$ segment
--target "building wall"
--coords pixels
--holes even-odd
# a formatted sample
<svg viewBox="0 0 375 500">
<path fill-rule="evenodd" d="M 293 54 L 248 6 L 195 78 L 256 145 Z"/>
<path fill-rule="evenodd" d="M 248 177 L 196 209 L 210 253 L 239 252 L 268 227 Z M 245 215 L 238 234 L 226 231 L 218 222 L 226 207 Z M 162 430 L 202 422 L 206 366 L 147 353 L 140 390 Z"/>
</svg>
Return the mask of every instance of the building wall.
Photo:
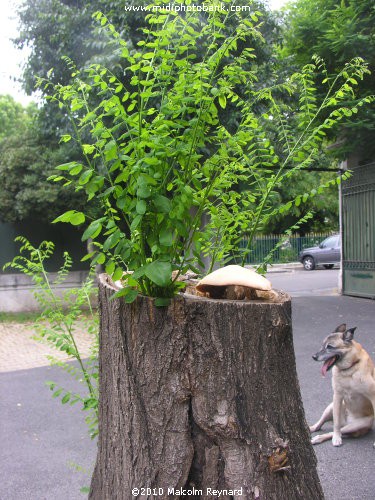
<svg viewBox="0 0 375 500">
<path fill-rule="evenodd" d="M 0 312 L 27 312 L 40 311 L 40 307 L 33 294 L 34 288 L 31 277 L 21 274 L 4 274 L 0 276 Z M 65 292 L 79 287 L 82 282 L 86 279 L 88 271 L 72 271 L 64 283 L 51 286 L 57 296 L 61 296 Z M 57 277 L 55 273 L 50 273 L 51 283 Z M 94 297 L 91 305 L 96 306 L 96 301 Z"/>
</svg>

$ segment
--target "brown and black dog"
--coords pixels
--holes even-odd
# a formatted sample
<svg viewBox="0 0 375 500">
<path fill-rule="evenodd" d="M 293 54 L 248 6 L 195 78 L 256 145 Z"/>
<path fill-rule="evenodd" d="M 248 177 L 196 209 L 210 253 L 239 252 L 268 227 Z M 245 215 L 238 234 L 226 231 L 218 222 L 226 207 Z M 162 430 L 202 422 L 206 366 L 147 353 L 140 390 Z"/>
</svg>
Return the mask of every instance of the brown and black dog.
<svg viewBox="0 0 375 500">
<path fill-rule="evenodd" d="M 325 422 L 333 420 L 333 431 L 312 437 L 312 444 L 318 444 L 331 439 L 334 446 L 340 446 L 342 442 L 342 436 L 358 437 L 367 433 L 373 426 L 375 411 L 375 369 L 374 364 L 369 355 L 358 342 L 353 340 L 355 328 L 347 329 L 346 324 L 342 324 L 324 340 L 322 349 L 313 356 L 314 360 L 323 362 L 322 371 L 323 376 L 332 368 L 333 402 L 325 409 L 321 417 L 310 429 L 312 433 L 320 430 Z"/>
</svg>

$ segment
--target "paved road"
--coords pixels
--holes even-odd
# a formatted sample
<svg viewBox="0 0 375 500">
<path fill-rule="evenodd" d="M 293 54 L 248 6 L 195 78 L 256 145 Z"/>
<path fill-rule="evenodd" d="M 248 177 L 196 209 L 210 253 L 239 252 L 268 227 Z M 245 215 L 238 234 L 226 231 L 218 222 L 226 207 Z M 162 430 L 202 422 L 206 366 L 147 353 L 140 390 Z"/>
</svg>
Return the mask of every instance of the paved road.
<svg viewBox="0 0 375 500">
<path fill-rule="evenodd" d="M 80 488 L 90 485 L 90 477 L 95 459 L 96 443 L 90 440 L 84 420 L 84 413 L 76 406 L 62 405 L 60 401 L 53 399 L 44 382 L 51 380 L 66 388 L 78 391 L 82 390 L 81 384 L 72 381 L 66 374 L 56 367 L 43 367 L 38 368 L 0 373 L 0 500 L 83 500 L 86 496 L 80 493 Z M 73 464 L 80 466 L 83 470 L 77 473 Z"/>
<path fill-rule="evenodd" d="M 96 446 L 88 437 L 83 415 L 77 407 L 68 407 L 53 399 L 44 385 L 45 380 L 52 380 L 76 390 L 79 383 L 67 382 L 66 375 L 56 368 L 42 367 L 32 369 L 9 371 L 0 374 L 0 500 L 81 500 L 86 497 L 79 492 L 81 487 L 89 484 L 89 476 L 95 460 Z M 317 351 L 324 336 L 342 322 L 347 322 L 351 326 L 359 326 L 355 336 L 375 358 L 375 334 L 374 329 L 375 301 L 327 294 L 334 289 L 337 271 L 319 271 L 309 272 L 293 270 L 293 272 L 273 273 L 271 277 L 275 287 L 285 289 L 293 295 L 293 325 L 297 367 L 306 414 L 307 422 L 314 422 L 331 399 L 330 376 L 321 378 L 319 364 L 312 360 L 311 355 Z M 375 431 L 367 436 L 356 440 L 347 440 L 341 448 L 334 448 L 329 442 L 315 447 L 318 460 L 319 472 L 327 500 L 373 500 L 375 496 L 375 451 L 372 445 L 375 438 Z M 70 465 L 71 461 L 86 469 L 88 473 L 76 472 Z M 18 350 L 22 350 L 21 338 Z"/>
<path fill-rule="evenodd" d="M 312 360 L 311 355 L 319 350 L 322 339 L 338 325 L 345 322 L 351 327 L 357 326 L 355 337 L 375 360 L 375 300 L 341 296 L 304 296 L 292 299 L 293 309 L 293 329 L 297 368 L 307 421 L 312 424 L 319 418 L 326 405 L 330 403 L 332 396 L 330 372 L 324 379 L 320 374 L 320 364 Z M 320 477 L 327 500 L 375 500 L 375 450 L 372 445 L 375 440 L 375 434 L 374 429 L 370 434 L 358 439 L 344 440 L 343 446 L 338 448 L 333 447 L 329 441 L 314 447 L 318 460 L 318 468 Z"/>
<path fill-rule="evenodd" d="M 312 271 L 305 271 L 301 266 L 295 267 L 278 267 L 267 274 L 267 278 L 271 281 L 274 288 L 286 291 L 293 297 L 319 295 L 334 295 L 338 293 L 338 287 L 339 269 L 334 269 L 328 270 L 324 269 L 320 269 Z"/>
<path fill-rule="evenodd" d="M 31 323 L 0 323 L 0 500 L 82 500 L 86 497 L 79 492 L 81 488 L 89 485 L 96 452 L 96 443 L 90 440 L 84 420 L 85 415 L 78 406 L 62 405 L 59 399 L 54 399 L 45 382 L 51 380 L 59 386 L 78 393 L 83 393 L 84 389 L 81 383 L 70 377 L 58 367 L 50 367 L 46 356 L 51 355 L 59 359 L 66 359 L 65 355 L 33 340 L 34 331 Z M 82 356 L 88 355 L 92 339 L 82 324 L 75 337 Z"/>
</svg>

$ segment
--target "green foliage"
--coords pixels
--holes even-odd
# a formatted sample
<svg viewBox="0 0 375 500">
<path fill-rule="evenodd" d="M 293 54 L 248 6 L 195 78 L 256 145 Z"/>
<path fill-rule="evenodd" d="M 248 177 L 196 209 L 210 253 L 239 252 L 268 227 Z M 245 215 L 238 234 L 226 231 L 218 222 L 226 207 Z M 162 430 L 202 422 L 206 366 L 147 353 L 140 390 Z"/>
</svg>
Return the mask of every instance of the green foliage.
<svg viewBox="0 0 375 500">
<path fill-rule="evenodd" d="M 72 147 L 65 144 L 60 145 L 51 141 L 45 142 L 39 132 L 39 112 L 35 104 L 31 104 L 26 108 L 16 102 L 9 96 L 0 96 L 0 176 L 2 180 L 0 184 L 0 213 L 2 222 L 14 222 L 24 220 L 28 218 L 36 218 L 40 221 L 49 221 L 68 207 L 72 203 L 78 206 L 82 204 L 82 197 L 72 189 L 66 189 L 59 185 L 47 182 L 47 177 L 53 173 L 55 164 L 63 162 L 68 157 L 75 157 L 76 153 Z"/>
<path fill-rule="evenodd" d="M 375 69 L 375 40 L 374 36 L 375 12 L 373 0 L 317 0 L 313 2 L 309 0 L 298 0 L 290 4 L 284 32 L 284 45 L 283 49 L 284 63 L 290 66 L 304 66 L 315 53 L 326 61 L 328 75 L 338 75 L 344 62 L 356 57 L 362 57 L 367 63 L 372 75 Z M 340 134 L 344 144 L 338 149 L 338 153 L 344 156 L 353 151 L 362 150 L 367 158 L 371 159 L 375 151 L 373 139 L 375 119 L 375 108 L 373 104 L 363 109 L 359 109 L 354 119 L 349 116 L 342 122 Z M 375 94 L 374 77 L 369 73 L 361 80 L 353 78 L 350 84 L 357 88 L 356 96 L 347 96 L 349 106 L 355 107 L 356 99 Z M 320 100 L 324 92 L 321 81 L 318 77 L 317 82 L 320 92 Z"/>
<path fill-rule="evenodd" d="M 123 60 L 111 45 L 107 30 L 95 21 L 91 16 L 98 10 L 106 13 L 123 38 L 127 40 L 130 46 L 135 46 L 142 38 L 142 28 L 147 26 L 145 3 L 141 0 L 92 0 L 88 2 L 72 0 L 24 0 L 17 13 L 20 27 L 20 32 L 14 42 L 18 48 L 28 47 L 29 53 L 24 69 L 23 80 L 25 89 L 29 94 L 34 91 L 37 77 L 47 78 L 48 73 L 54 83 L 68 84 L 72 76 L 61 58 L 66 57 L 74 59 L 76 66 L 81 69 L 94 60 L 111 67 L 117 75 L 121 74 Z M 267 10 L 261 1 L 253 1 L 251 11 L 262 11 L 262 23 L 259 27 L 268 44 L 263 44 L 254 39 L 257 56 L 260 61 L 269 60 L 272 44 L 279 32 L 278 25 L 272 13 Z M 237 5 L 249 6 L 247 0 L 238 0 Z"/>
<path fill-rule="evenodd" d="M 72 392 L 58 386 L 53 382 L 47 382 L 54 398 L 60 398 L 62 403 L 72 405 L 79 403 L 88 414 L 86 421 L 89 427 L 90 435 L 93 439 L 97 435 L 98 383 L 98 319 L 91 305 L 92 295 L 95 289 L 92 276 L 88 277 L 84 283 L 78 288 L 66 290 L 62 295 L 56 293 L 56 286 L 61 285 L 66 281 L 72 262 L 68 254 L 64 253 L 64 263 L 53 281 L 45 269 L 45 261 L 50 258 L 54 250 L 54 243 L 43 241 L 38 248 L 34 247 L 25 237 L 19 237 L 15 239 L 21 243 L 20 253 L 9 263 L 4 268 L 11 267 L 33 278 L 34 287 L 34 296 L 38 303 L 42 312 L 34 322 L 36 334 L 34 338 L 40 342 L 66 354 L 69 361 L 62 361 L 48 355 L 51 364 L 59 366 L 67 373 L 84 384 L 88 393 L 84 395 Z M 78 328 L 83 328 L 92 336 L 93 340 L 90 354 L 88 360 L 83 360 L 76 342 L 75 334 Z M 72 359 L 78 362 L 78 366 L 71 363 Z"/>
<path fill-rule="evenodd" d="M 359 57 L 348 63 L 334 79 L 325 78 L 326 96 L 318 105 L 314 80 L 316 73 L 325 73 L 324 63 L 318 57 L 284 83 L 258 89 L 254 51 L 248 44 L 261 38 L 258 12 L 251 12 L 247 18 L 237 17 L 231 11 L 209 13 L 206 20 L 194 11 L 182 15 L 160 12 L 148 15 L 148 25 L 136 49 L 129 46 L 103 14 L 96 12 L 96 19 L 112 38 L 127 70 L 122 81 L 110 70 L 96 63 L 81 72 L 68 60 L 74 81 L 73 85 L 55 85 L 41 78 L 39 85 L 71 116 L 75 134 L 63 136 L 64 142 L 75 141 L 81 146 L 85 161 L 61 164 L 51 180 L 75 186 L 76 190 L 85 192 L 88 200 L 97 199 L 101 205 L 101 217 L 91 220 L 83 236 L 95 240 L 96 251 L 89 255 L 94 264 L 105 264 L 107 272 L 117 281 L 127 270 L 126 287 L 120 292 L 130 303 L 139 292 L 160 299 L 158 303 L 163 304 L 178 291 L 180 284 L 172 274 L 203 267 L 202 254 L 208 255 L 212 263 L 237 258 L 243 263 L 256 233 L 263 230 L 274 216 L 288 213 L 293 206 L 299 206 L 337 182 L 333 179 L 298 194 L 281 205 L 276 204 L 278 188 L 311 165 L 317 158 L 327 132 L 344 118 L 357 112 L 369 99 L 358 101 L 355 108 L 347 107 L 346 100 L 353 95 L 353 81 L 362 79 L 367 72 L 366 66 Z M 72 209 L 55 220 L 76 224 L 88 221 L 86 213 Z M 229 126 L 220 114 L 223 109 L 231 111 L 237 119 Z M 298 110 L 287 102 L 284 95 L 299 95 Z M 239 253 L 239 241 L 246 236 L 249 245 Z M 294 230 L 312 215 L 308 213 L 292 226 Z M 91 104 L 97 94 L 102 98 L 99 104 Z M 226 27 L 230 21 L 234 31 L 229 35 Z"/>
<path fill-rule="evenodd" d="M 265 226 L 264 234 L 278 234 L 287 230 L 298 220 L 306 213 L 306 208 L 314 211 L 314 216 L 310 219 L 299 225 L 298 233 L 303 234 L 311 232 L 334 231 L 338 231 L 339 209 L 339 203 L 338 186 L 335 180 L 337 174 L 334 170 L 335 162 L 330 158 L 322 154 L 316 159 L 315 164 L 320 168 L 326 166 L 332 168 L 333 172 L 310 172 L 304 171 L 296 172 L 292 178 L 287 179 L 279 189 L 275 198 L 275 203 L 282 205 L 294 198 L 296 201 L 287 213 L 279 213 L 269 220 Z M 307 196 L 312 189 L 316 190 L 315 196 Z M 322 189 L 318 189 L 320 185 L 326 186 Z"/>
<path fill-rule="evenodd" d="M 6 222 L 14 222 L 34 217 L 40 221 L 48 222 L 72 204 L 83 206 L 83 197 L 72 188 L 67 189 L 60 185 L 48 183 L 47 178 L 52 174 L 55 165 L 59 162 L 64 161 L 67 155 L 72 155 L 66 144 L 61 147 L 43 143 L 33 127 L 25 129 L 20 128 L 9 136 L 0 141 L 0 174 L 2 181 L 0 185 L 0 205 L 1 221 Z"/>
<path fill-rule="evenodd" d="M 77 63 L 82 64 L 95 52 L 94 47 L 90 52 L 86 42 L 92 38 L 92 26 L 89 20 L 92 13 L 91 8 L 98 9 L 101 2 L 86 2 L 71 0 L 41 0 L 33 1 L 24 1 L 18 12 L 20 27 L 20 32 L 15 42 L 19 48 L 28 47 L 30 51 L 23 75 L 25 89 L 29 93 L 33 92 L 35 88 L 36 75 L 46 76 L 48 71 L 53 67 L 56 80 L 67 83 L 66 72 L 61 64 L 61 57 L 68 54 L 76 54 Z M 94 8 L 90 5 L 94 3 Z"/>
<path fill-rule="evenodd" d="M 31 123 L 36 112 L 36 106 L 32 104 L 25 108 L 8 95 L 0 95 L 0 142 L 5 138 L 15 134 L 20 130 L 25 130 L 30 123 Z"/>
</svg>

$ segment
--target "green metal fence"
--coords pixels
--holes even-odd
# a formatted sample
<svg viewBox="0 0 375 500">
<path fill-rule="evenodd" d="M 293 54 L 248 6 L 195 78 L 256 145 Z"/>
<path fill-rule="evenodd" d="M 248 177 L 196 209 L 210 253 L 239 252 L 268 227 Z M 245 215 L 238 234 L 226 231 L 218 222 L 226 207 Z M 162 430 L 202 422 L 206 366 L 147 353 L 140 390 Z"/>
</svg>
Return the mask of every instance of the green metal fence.
<svg viewBox="0 0 375 500">
<path fill-rule="evenodd" d="M 343 294 L 371 298 L 375 298 L 375 163 L 362 165 L 349 165 L 353 175 L 342 186 L 342 214 L 343 236 Z"/>
<path fill-rule="evenodd" d="M 303 236 L 295 235 L 290 236 L 280 235 L 263 235 L 255 237 L 250 247 L 250 251 L 247 256 L 246 260 L 246 264 L 257 264 L 263 262 L 266 257 L 273 251 L 270 263 L 281 263 L 294 262 L 298 261 L 298 256 L 301 250 L 309 247 L 316 246 L 324 239 L 333 233 L 314 233 Z M 240 248 L 246 248 L 247 244 L 247 240 L 241 240 Z"/>
</svg>

